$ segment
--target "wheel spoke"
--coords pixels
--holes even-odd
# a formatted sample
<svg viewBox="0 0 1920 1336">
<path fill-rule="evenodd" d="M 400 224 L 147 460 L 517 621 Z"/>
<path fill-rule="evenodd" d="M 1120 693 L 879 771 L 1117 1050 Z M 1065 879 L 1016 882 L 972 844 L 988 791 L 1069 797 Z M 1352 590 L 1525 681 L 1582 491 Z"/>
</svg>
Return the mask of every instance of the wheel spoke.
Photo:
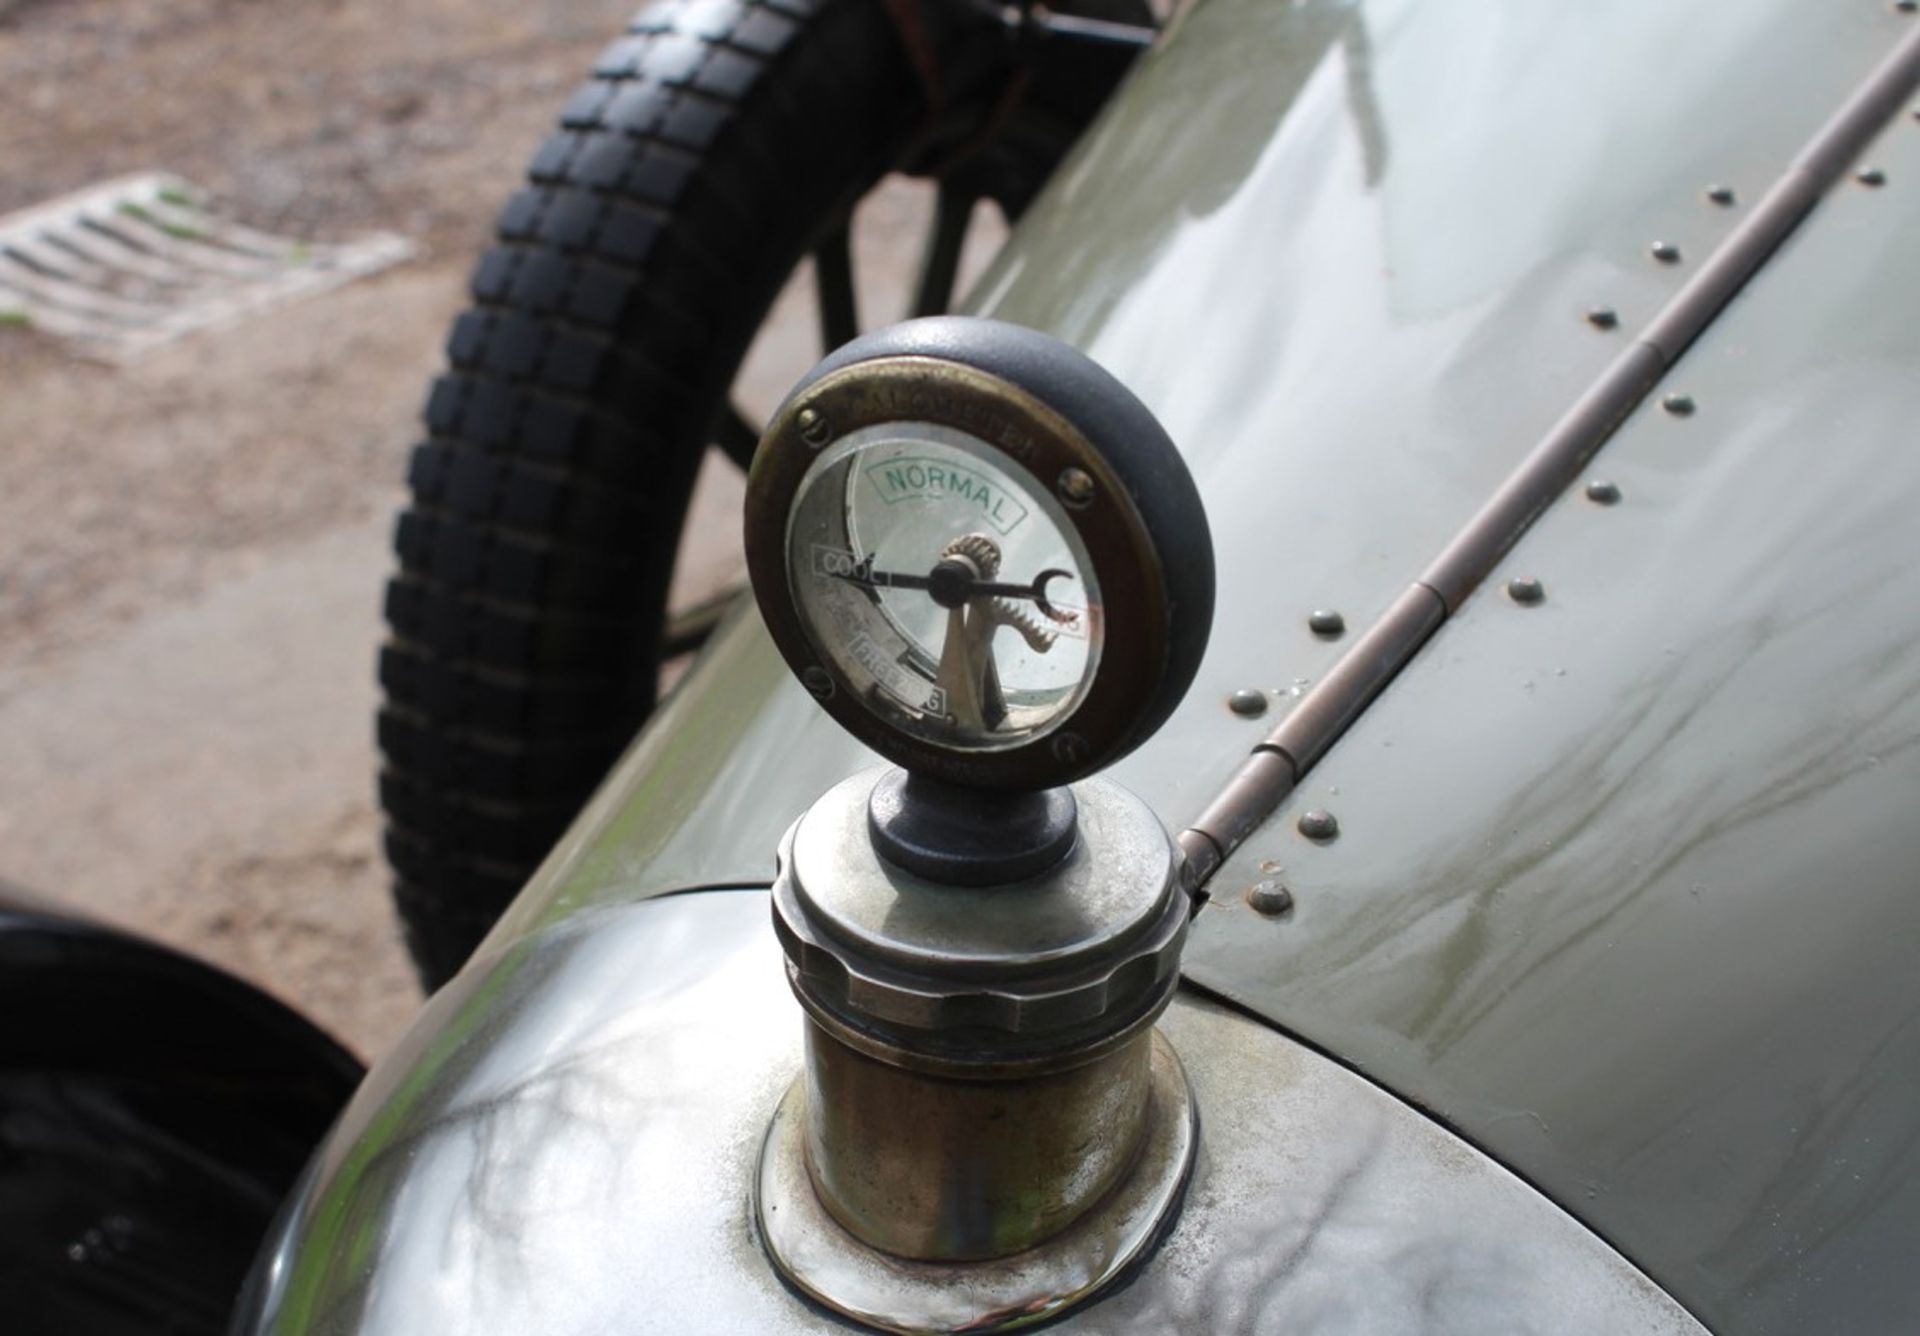
<svg viewBox="0 0 1920 1336">
<path fill-rule="evenodd" d="M 815 283 L 823 351 L 830 352 L 856 337 L 859 329 L 851 250 L 851 216 L 817 246 L 813 255 Z"/>
<path fill-rule="evenodd" d="M 938 191 L 934 215 L 922 255 L 912 312 L 915 317 L 942 314 L 951 308 L 964 243 L 976 201 L 973 197 L 943 182 Z"/>
<path fill-rule="evenodd" d="M 750 467 L 761 434 L 737 404 L 729 401 L 714 428 L 713 442 L 736 464 L 744 471 Z"/>
</svg>

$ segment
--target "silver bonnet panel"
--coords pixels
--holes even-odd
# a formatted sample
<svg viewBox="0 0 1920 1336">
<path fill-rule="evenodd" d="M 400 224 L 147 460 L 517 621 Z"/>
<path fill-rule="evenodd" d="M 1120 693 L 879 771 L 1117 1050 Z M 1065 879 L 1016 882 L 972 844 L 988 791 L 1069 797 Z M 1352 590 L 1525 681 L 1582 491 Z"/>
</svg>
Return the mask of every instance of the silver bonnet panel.
<svg viewBox="0 0 1920 1336">
<path fill-rule="evenodd" d="M 369 1079 L 337 1128 L 269 1253 L 240 1332 L 317 1333 L 784 1333 L 846 1330 L 780 1286 L 752 1234 L 748 1195 L 760 1137 L 799 1061 L 800 1015 L 783 978 L 764 891 L 686 894 L 584 915 L 467 971 Z M 1497 1332 L 1694 1333 L 1702 1330 L 1635 1270 L 1541 1195 L 1432 1122 L 1312 1050 L 1193 994 L 1182 994 L 1162 1024 L 1186 1063 L 1202 1109 L 1202 1144 L 1189 1199 L 1171 1235 L 1131 1282 L 1058 1326 L 1076 1332 Z"/>
<path fill-rule="evenodd" d="M 1909 103 L 1837 187 L 1596 458 L 1602 501 L 1581 488 L 1560 499 L 1213 883 L 1184 957 L 1189 975 L 1330 1050 L 1439 1115 L 1560 1199 L 1719 1329 L 1744 1332 L 1913 1331 L 1920 1322 L 1920 1280 L 1910 1255 L 1920 1232 L 1920 893 L 1920 455 L 1915 449 L 1920 410 L 1920 122 Z M 1291 889 L 1290 917 L 1260 918 L 1241 897 L 1266 879 Z M 1315 807 L 1335 814 L 1340 834 L 1324 844 L 1300 837 L 1296 820 Z M 1506 588 L 1514 578 L 1538 578 L 1544 596 L 1522 604 Z"/>
</svg>

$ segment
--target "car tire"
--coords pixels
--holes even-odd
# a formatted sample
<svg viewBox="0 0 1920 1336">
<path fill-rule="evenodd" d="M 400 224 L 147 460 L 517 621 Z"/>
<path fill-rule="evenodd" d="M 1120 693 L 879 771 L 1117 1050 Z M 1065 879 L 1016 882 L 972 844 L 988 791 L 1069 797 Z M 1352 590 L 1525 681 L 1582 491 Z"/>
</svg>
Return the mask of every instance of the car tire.
<svg viewBox="0 0 1920 1336">
<path fill-rule="evenodd" d="M 756 434 L 728 402 L 731 381 L 785 281 L 809 252 L 847 274 L 841 310 L 821 291 L 826 342 L 855 335 L 846 235 L 853 205 L 891 170 L 938 178 L 942 189 L 914 313 L 944 310 L 973 202 L 991 198 L 1010 219 L 1022 210 L 1130 62 L 1133 51 L 1099 45 L 1038 59 L 987 9 L 953 0 L 661 0 L 604 51 L 504 210 L 447 342 L 447 369 L 432 386 L 395 539 L 399 569 L 386 588 L 387 640 L 380 653 L 380 792 L 397 909 L 423 983 L 435 988 L 462 964 L 653 708 L 671 577 L 694 477 L 711 442 L 744 463 Z M 1151 19 L 1138 0 L 1078 0 L 1093 12 Z"/>
<path fill-rule="evenodd" d="M 538 152 L 471 279 L 472 304 L 455 322 L 424 413 L 428 437 L 410 456 L 410 500 L 396 524 L 397 573 L 386 588 L 387 641 L 380 652 L 380 789 L 397 906 L 422 982 L 435 987 L 458 968 L 652 708 L 668 588 L 693 479 L 725 405 L 729 381 L 784 280 L 832 222 L 904 155 L 927 118 L 921 85 L 879 0 L 704 0 L 650 7 L 601 57 Z"/>
</svg>

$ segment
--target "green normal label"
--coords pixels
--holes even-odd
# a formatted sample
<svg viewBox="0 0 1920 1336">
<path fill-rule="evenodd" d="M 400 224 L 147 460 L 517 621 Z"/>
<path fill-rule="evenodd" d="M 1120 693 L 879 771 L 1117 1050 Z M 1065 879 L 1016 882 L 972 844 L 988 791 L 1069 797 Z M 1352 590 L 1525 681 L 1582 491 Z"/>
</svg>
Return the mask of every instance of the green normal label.
<svg viewBox="0 0 1920 1336">
<path fill-rule="evenodd" d="M 921 458 L 904 457 L 868 467 L 864 472 L 888 505 L 911 499 L 929 499 L 953 503 L 969 508 L 1000 534 L 1006 535 L 1025 520 L 1029 510 L 1006 487 L 963 465 Z"/>
</svg>

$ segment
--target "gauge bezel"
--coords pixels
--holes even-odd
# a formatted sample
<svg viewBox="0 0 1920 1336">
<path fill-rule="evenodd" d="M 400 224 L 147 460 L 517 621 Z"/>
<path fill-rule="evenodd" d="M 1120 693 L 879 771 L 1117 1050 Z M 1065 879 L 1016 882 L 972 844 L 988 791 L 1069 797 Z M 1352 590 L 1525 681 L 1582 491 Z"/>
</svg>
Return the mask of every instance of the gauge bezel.
<svg viewBox="0 0 1920 1336">
<path fill-rule="evenodd" d="M 1007 751 L 1045 735 L 1070 714 L 1095 678 L 1104 634 L 1104 598 L 1084 543 L 1059 498 L 1036 490 L 1033 478 L 994 445 L 942 422 L 903 419 L 850 429 L 817 450 L 795 493 L 788 520 L 788 590 L 821 655 L 834 661 L 841 689 L 858 693 L 888 725 L 931 745 L 972 752 Z M 874 530 L 887 531 L 887 519 L 861 508 L 868 489 L 856 479 L 880 466 L 924 457 L 944 465 L 983 470 L 994 490 L 1010 489 L 1022 516 L 1003 531 L 971 508 L 954 514 L 937 504 L 910 528 L 927 547 L 911 558 L 888 549 L 883 565 L 909 574 L 928 572 L 962 528 L 990 545 L 995 569 L 1008 557 L 1016 564 L 997 574 L 1026 589 L 1020 577 L 1050 566 L 1068 578 L 1067 607 L 1088 609 L 1064 623 L 1028 604 L 1023 619 L 1050 629 L 1065 653 L 1015 668 L 1022 647 L 1017 643 L 992 651 L 1006 715 L 987 733 L 944 720 L 920 702 L 935 683 L 947 645 L 949 613 L 930 592 L 865 592 L 817 574 L 818 552 L 838 547 L 851 559 L 863 551 L 879 558 Z M 1045 561 L 1022 549 L 1019 533 L 1030 515 L 1047 535 Z M 850 656 L 844 638 L 859 631 L 871 640 L 865 655 Z M 1002 599 L 1001 608 L 1023 606 Z M 920 624 L 910 631 L 902 617 Z"/>
<path fill-rule="evenodd" d="M 1145 406 L 1082 354 L 1036 332 L 978 318 L 940 317 L 893 327 L 850 344 L 821 365 L 784 401 L 763 437 L 748 479 L 745 528 L 749 574 L 767 627 L 788 664 L 828 713 L 873 750 L 910 770 L 974 787 L 1029 790 L 1062 784 L 1095 772 L 1135 747 L 1164 720 L 1192 680 L 1212 619 L 1212 548 L 1198 496 L 1176 450 Z M 968 751 L 914 738 L 879 716 L 844 681 L 833 656 L 814 643 L 789 585 L 788 520 L 802 481 L 825 447 L 862 428 L 897 422 L 935 423 L 969 434 L 1004 455 L 1004 467 L 1063 503 L 1058 508 L 1086 551 L 1103 598 L 1104 638 L 1097 668 L 1078 704 L 1029 742 L 996 750 Z M 1061 494 L 1062 479 L 1076 468 L 1093 480 L 1091 495 L 1080 505 Z"/>
</svg>

